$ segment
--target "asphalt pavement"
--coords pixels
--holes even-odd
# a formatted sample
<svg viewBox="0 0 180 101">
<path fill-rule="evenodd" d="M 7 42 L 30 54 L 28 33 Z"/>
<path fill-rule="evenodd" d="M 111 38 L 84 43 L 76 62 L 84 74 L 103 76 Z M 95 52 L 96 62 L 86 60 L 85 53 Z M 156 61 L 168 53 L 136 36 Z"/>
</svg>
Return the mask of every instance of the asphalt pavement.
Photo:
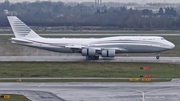
<svg viewBox="0 0 180 101">
<path fill-rule="evenodd" d="M 141 83 L 135 82 L 107 83 L 100 83 L 102 82 L 97 83 L 93 83 L 91 82 L 87 83 L 83 83 L 79 82 L 79 83 L 74 82 L 64 83 L 25 83 L 21 82 L 13 83 L 0 83 L 0 93 L 3 94 L 3 93 L 10 94 L 8 93 L 15 94 L 22 94 L 26 96 L 28 98 L 33 101 L 180 101 L 180 79 L 173 79 L 172 82 L 151 82 Z"/>
<path fill-rule="evenodd" d="M 19 62 L 23 61 L 36 62 L 146 62 L 161 63 L 165 63 L 180 64 L 180 57 L 160 57 L 160 59 L 156 59 L 155 57 L 127 57 L 129 56 L 125 57 L 121 57 L 107 58 L 102 58 L 101 56 L 99 60 L 87 60 L 85 57 L 81 56 L 0 56 L 0 61 L 11 61 L 9 62 L 15 61 L 19 61 Z"/>
</svg>

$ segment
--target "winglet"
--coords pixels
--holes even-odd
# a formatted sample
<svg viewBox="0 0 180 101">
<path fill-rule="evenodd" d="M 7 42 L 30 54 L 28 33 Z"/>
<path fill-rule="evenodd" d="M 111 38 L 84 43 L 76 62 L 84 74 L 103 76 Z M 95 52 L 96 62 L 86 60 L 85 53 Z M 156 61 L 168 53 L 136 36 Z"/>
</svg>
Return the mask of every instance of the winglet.
<svg viewBox="0 0 180 101">
<path fill-rule="evenodd" d="M 7 17 L 8 19 L 14 34 L 16 38 L 24 38 L 22 37 L 27 38 L 42 38 L 29 27 L 23 22 L 18 18 L 15 16 L 9 16 Z"/>
</svg>

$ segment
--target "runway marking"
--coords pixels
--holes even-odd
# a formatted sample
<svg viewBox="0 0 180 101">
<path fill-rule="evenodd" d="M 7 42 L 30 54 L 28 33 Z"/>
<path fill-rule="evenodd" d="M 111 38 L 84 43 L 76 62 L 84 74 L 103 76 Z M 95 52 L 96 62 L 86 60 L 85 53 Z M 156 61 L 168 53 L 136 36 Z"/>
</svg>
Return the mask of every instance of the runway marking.
<svg viewBox="0 0 180 101">
<path fill-rule="evenodd" d="M 127 88 L 130 90 L 134 90 L 134 91 L 142 93 L 142 101 L 145 101 L 145 92 L 141 90 L 133 89 L 131 89 Z"/>
<path fill-rule="evenodd" d="M 39 87 L 40 87 L 45 84 L 43 83 L 38 86 Z"/>
<path fill-rule="evenodd" d="M 150 97 L 144 97 L 147 98 L 155 98 L 153 99 L 161 98 L 165 98 L 165 96 L 150 96 L 152 97 L 148 96 Z"/>
</svg>

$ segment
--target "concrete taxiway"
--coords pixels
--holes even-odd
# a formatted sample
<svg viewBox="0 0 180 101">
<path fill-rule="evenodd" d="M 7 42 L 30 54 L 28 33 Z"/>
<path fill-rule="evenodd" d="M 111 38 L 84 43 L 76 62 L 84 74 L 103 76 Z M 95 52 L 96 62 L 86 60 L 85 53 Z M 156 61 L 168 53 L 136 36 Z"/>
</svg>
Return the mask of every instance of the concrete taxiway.
<svg viewBox="0 0 180 101">
<path fill-rule="evenodd" d="M 43 61 L 48 62 L 87 62 L 85 61 L 90 62 L 150 62 L 163 63 L 167 63 L 180 64 L 180 57 L 159 57 L 161 58 L 157 60 L 155 57 L 123 57 L 107 58 L 102 58 L 102 57 L 98 60 L 87 60 L 85 57 L 81 56 L 0 56 L 0 61 L 21 61 L 38 62 L 45 62 Z"/>
<path fill-rule="evenodd" d="M 81 83 L 25 83 L 21 82 L 15 83 L 0 83 L 0 93 L 13 94 L 22 94 L 26 96 L 28 98 L 33 101 L 180 101 L 180 80 L 178 79 L 174 79 L 170 82 L 161 82 L 157 83 L 153 82 L 149 83 L 136 83 L 138 82 L 122 83 Z"/>
</svg>

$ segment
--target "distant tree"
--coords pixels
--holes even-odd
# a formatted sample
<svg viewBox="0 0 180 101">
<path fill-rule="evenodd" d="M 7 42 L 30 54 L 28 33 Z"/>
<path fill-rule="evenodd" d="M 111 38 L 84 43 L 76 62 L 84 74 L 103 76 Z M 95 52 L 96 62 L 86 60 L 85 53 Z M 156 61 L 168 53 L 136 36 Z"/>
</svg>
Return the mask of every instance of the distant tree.
<svg viewBox="0 0 180 101">
<path fill-rule="evenodd" d="M 145 9 L 143 10 L 142 11 L 142 15 L 147 16 L 153 15 L 152 14 L 152 10 Z"/>
<path fill-rule="evenodd" d="M 96 13 L 100 13 L 100 9 L 98 8 L 96 12 Z"/>
<path fill-rule="evenodd" d="M 163 15 L 164 13 L 163 8 L 160 8 L 158 13 L 159 15 Z"/>
<path fill-rule="evenodd" d="M 177 13 L 175 9 L 174 11 L 174 7 L 173 9 L 172 7 L 170 11 L 172 16 L 175 17 L 177 16 Z"/>
<path fill-rule="evenodd" d="M 169 7 L 165 9 L 165 15 L 169 17 L 173 17 L 177 16 L 177 14 L 176 9 L 175 11 L 173 7 Z"/>
<path fill-rule="evenodd" d="M 104 13 L 107 13 L 107 9 L 106 10 L 105 8 Z"/>
<path fill-rule="evenodd" d="M 13 12 L 17 12 L 17 16 L 30 26 L 84 26 L 106 26 L 110 28 L 112 28 L 117 27 L 122 29 L 127 28 L 138 29 L 145 28 L 154 29 L 158 29 L 179 28 L 180 30 L 180 17 L 177 11 L 172 7 L 167 7 L 163 12 L 163 8 L 159 8 L 159 11 L 157 15 L 163 15 L 159 17 L 152 13 L 152 10 L 146 9 L 145 9 L 141 11 L 130 9 L 129 10 L 121 4 L 122 7 L 117 6 L 115 7 L 106 7 L 105 5 L 101 8 L 102 12 L 91 4 L 88 6 L 84 4 L 80 3 L 69 4 L 65 4 L 61 2 L 54 2 L 46 1 L 42 2 L 40 1 L 38 2 L 32 2 L 14 3 L 10 4 L 8 9 Z M 5 14 L 4 13 L 5 6 L 4 3 L 0 3 L 0 26 L 5 26 L 9 25 Z M 109 26 L 113 26 L 114 27 L 109 27 Z"/>
<path fill-rule="evenodd" d="M 126 11 L 127 10 L 126 7 L 123 6 L 121 9 L 121 11 Z"/>
</svg>

